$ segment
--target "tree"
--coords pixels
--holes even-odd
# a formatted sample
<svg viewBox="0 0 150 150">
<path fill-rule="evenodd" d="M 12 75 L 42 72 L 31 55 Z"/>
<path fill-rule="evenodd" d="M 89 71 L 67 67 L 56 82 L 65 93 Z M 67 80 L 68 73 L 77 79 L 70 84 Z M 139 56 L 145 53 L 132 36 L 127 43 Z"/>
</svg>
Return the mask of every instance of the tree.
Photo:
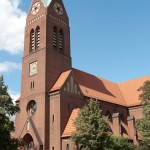
<svg viewBox="0 0 150 150">
<path fill-rule="evenodd" d="M 10 121 L 10 117 L 20 110 L 18 106 L 14 106 L 13 101 L 12 103 L 12 98 L 10 96 L 8 92 L 7 86 L 5 86 L 3 79 L 3 77 L 0 77 L 0 150 L 16 150 L 20 143 L 19 139 L 12 138 L 11 135 L 11 134 L 14 130 L 14 125 L 12 121 Z"/>
<path fill-rule="evenodd" d="M 72 134 L 71 138 L 73 142 L 79 146 L 79 149 L 88 148 L 86 149 L 93 150 L 104 150 L 107 148 L 111 146 L 111 139 L 109 131 L 110 131 L 110 128 L 108 124 L 108 118 L 102 115 L 102 111 L 100 108 L 99 102 L 96 100 L 90 100 L 87 105 L 83 107 L 80 111 L 78 116 L 75 121 L 75 123 L 76 131 Z"/>
<path fill-rule="evenodd" d="M 143 117 L 141 119 L 137 120 L 136 125 L 138 131 L 143 137 L 142 146 L 140 146 L 144 148 L 140 148 L 144 150 L 149 150 L 150 148 L 150 81 L 146 81 L 142 87 L 140 87 L 140 89 L 138 90 L 142 92 L 139 97 L 141 99 L 143 106 Z"/>
<path fill-rule="evenodd" d="M 138 150 L 137 147 L 132 144 L 128 142 L 128 139 L 121 136 L 117 137 L 111 136 L 113 137 L 111 137 L 113 142 L 110 149 L 107 150 Z"/>
</svg>

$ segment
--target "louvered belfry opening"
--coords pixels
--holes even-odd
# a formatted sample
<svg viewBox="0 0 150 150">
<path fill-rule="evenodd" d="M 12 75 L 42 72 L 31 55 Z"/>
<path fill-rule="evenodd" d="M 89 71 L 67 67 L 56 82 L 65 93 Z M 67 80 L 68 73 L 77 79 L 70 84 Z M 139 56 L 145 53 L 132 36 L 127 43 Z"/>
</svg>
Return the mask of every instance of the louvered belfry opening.
<svg viewBox="0 0 150 150">
<path fill-rule="evenodd" d="M 34 51 L 35 43 L 35 36 L 33 28 L 30 33 L 30 52 L 33 52 Z"/>
<path fill-rule="evenodd" d="M 57 26 L 53 27 L 53 38 L 52 36 L 53 40 L 53 47 L 56 48 L 57 46 L 57 27 L 55 27 Z"/>
<path fill-rule="evenodd" d="M 38 50 L 40 46 L 40 29 L 39 25 L 36 29 L 36 50 Z"/>
<path fill-rule="evenodd" d="M 62 52 L 63 52 L 63 33 L 62 28 L 59 32 L 59 51 Z"/>
</svg>

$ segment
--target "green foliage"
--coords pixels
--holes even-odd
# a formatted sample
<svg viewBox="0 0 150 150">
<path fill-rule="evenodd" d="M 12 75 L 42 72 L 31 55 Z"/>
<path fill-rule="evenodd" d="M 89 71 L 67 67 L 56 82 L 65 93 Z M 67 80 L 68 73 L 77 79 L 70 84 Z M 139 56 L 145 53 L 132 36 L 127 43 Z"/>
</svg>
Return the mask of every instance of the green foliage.
<svg viewBox="0 0 150 150">
<path fill-rule="evenodd" d="M 111 137 L 113 142 L 110 149 L 107 150 L 136 150 L 136 147 L 132 144 L 127 141 L 129 140 L 125 138 L 120 136 L 121 137 L 115 137 L 113 136 Z"/>
<path fill-rule="evenodd" d="M 14 105 L 10 96 L 8 92 L 7 86 L 5 86 L 3 81 L 3 77 L 0 77 L 0 150 L 16 150 L 20 142 L 18 139 L 12 138 L 11 137 L 11 132 L 15 131 L 14 130 L 14 125 L 12 121 L 10 121 L 10 117 L 20 110 L 19 107 L 15 106 Z"/>
<path fill-rule="evenodd" d="M 100 108 L 99 102 L 97 100 L 93 100 L 91 99 L 86 106 L 83 107 L 80 111 L 78 116 L 75 121 L 75 123 L 76 131 L 72 134 L 71 139 L 79 148 L 81 150 L 81 149 L 96 150 L 139 150 L 132 144 L 128 143 L 128 139 L 126 139 L 122 137 L 115 137 L 110 134 L 110 128 L 108 122 L 108 118 L 102 115 L 102 111 Z"/>
<path fill-rule="evenodd" d="M 148 102 L 149 100 L 150 102 L 150 81 L 146 81 L 143 86 L 142 85 L 139 89 L 140 92 L 141 90 L 141 94 L 139 96 L 140 100 L 141 99 L 144 104 Z"/>
<path fill-rule="evenodd" d="M 146 81 L 142 87 L 141 86 L 139 90 L 143 93 L 140 94 L 140 99 L 142 100 L 143 104 L 143 117 L 140 119 L 136 121 L 136 126 L 139 133 L 143 136 L 143 140 L 142 144 L 141 149 L 148 150 L 150 149 L 150 81 Z"/>
<path fill-rule="evenodd" d="M 80 145 L 80 149 L 84 148 L 88 148 L 90 150 L 104 150 L 108 147 L 110 147 L 112 141 L 110 136 L 109 133 L 110 127 L 109 129 L 108 121 L 107 117 L 106 117 L 102 115 L 102 111 L 99 106 L 99 102 L 96 100 L 90 100 L 89 103 L 80 110 L 79 115 L 76 119 L 75 122 L 76 132 L 73 133 L 71 137 L 72 141 L 78 145 Z"/>
</svg>

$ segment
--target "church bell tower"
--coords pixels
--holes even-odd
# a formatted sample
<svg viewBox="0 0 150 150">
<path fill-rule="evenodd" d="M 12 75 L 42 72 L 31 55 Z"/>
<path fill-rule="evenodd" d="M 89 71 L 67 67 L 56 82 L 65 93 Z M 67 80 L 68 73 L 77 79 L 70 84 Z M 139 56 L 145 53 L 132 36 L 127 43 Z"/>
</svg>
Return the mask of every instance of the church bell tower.
<svg viewBox="0 0 150 150">
<path fill-rule="evenodd" d="M 16 137 L 23 138 L 26 142 L 28 148 L 34 148 L 48 150 L 50 143 L 50 124 L 49 126 L 50 111 L 49 92 L 57 80 L 61 73 L 68 70 L 72 68 L 70 49 L 70 33 L 69 20 L 62 0 L 32 0 L 32 2 L 27 16 L 26 23 L 25 32 L 24 47 L 24 51 L 22 63 L 22 73 L 21 94 L 20 98 L 17 102 L 21 110 L 16 116 L 16 133 L 15 131 Z"/>
</svg>

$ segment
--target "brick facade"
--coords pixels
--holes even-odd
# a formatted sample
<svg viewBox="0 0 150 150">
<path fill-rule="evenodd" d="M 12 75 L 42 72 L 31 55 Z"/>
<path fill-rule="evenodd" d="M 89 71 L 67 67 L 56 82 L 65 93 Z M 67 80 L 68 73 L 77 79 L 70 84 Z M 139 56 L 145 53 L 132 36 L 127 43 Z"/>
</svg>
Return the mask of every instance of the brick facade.
<svg viewBox="0 0 150 150">
<path fill-rule="evenodd" d="M 22 63 L 22 71 L 21 94 L 20 98 L 17 102 L 21 109 L 20 113 L 16 115 L 15 127 L 16 126 L 15 136 L 22 138 L 28 143 L 28 147 L 30 147 L 41 150 L 64 150 L 68 147 L 72 150 L 78 148 L 69 140 L 69 136 L 63 136 L 63 133 L 66 128 L 67 124 L 72 113 L 75 108 L 82 108 L 90 97 L 95 98 L 100 100 L 102 111 L 103 109 L 103 114 L 109 116 L 110 120 L 110 125 L 112 132 L 115 136 L 122 135 L 133 141 L 136 144 L 138 144 L 138 137 L 134 126 L 135 124 L 135 120 L 142 116 L 142 110 L 141 105 L 137 104 L 131 106 L 126 103 L 118 84 L 107 81 L 77 70 L 73 69 L 72 66 L 70 47 L 70 33 L 69 20 L 64 6 L 62 0 L 53 0 L 48 7 L 44 7 L 43 3 L 39 0 L 32 0 L 31 6 L 26 21 L 25 34 L 24 47 L 24 51 Z M 60 4 L 63 9 L 63 14 L 59 15 L 57 13 L 54 9 L 56 2 Z M 40 44 L 38 48 L 36 48 L 37 41 L 36 32 L 38 26 L 40 29 Z M 40 8 L 38 12 L 34 16 L 31 12 L 36 2 Z M 32 66 L 35 61 L 37 65 L 31 70 L 31 64 Z M 30 35 L 32 30 L 34 30 L 34 35 Z M 33 72 L 34 75 L 30 75 L 30 71 Z M 60 31 L 64 31 L 61 36 Z M 63 48 L 60 49 L 62 42 Z M 62 10 L 58 7 L 58 11 Z M 54 32 L 54 28 L 56 29 L 56 33 Z M 57 43 L 55 47 L 55 42 Z M 31 51 L 31 46 L 33 50 Z"/>
</svg>

